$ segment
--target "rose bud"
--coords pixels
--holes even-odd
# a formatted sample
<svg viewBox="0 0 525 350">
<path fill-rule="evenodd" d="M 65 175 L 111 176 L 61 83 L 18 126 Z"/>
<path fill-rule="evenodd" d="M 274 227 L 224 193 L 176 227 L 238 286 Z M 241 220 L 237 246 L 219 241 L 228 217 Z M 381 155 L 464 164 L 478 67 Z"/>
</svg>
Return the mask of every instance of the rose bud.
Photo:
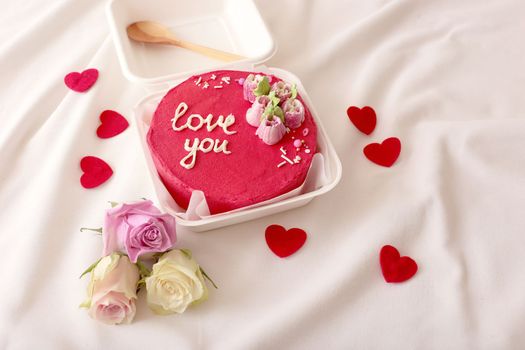
<svg viewBox="0 0 525 350">
<path fill-rule="evenodd" d="M 88 297 L 81 306 L 89 309 L 88 313 L 94 319 L 104 323 L 112 325 L 131 322 L 135 316 L 136 308 L 135 304 L 137 285 L 140 275 L 137 267 L 131 263 L 127 256 L 122 256 L 117 253 L 114 253 L 99 260 L 91 271 L 91 277 L 88 289 Z"/>
</svg>

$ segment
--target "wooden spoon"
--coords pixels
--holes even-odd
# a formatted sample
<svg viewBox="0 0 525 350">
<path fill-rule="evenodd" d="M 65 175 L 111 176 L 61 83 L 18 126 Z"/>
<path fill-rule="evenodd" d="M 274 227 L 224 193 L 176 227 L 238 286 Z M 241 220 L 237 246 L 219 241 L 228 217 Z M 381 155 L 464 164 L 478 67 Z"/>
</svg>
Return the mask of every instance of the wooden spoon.
<svg viewBox="0 0 525 350">
<path fill-rule="evenodd" d="M 230 53 L 207 47 L 179 39 L 165 26 L 159 23 L 151 21 L 140 21 L 132 24 L 127 27 L 127 33 L 130 38 L 138 42 L 161 44 L 169 44 L 184 48 L 207 56 L 216 59 L 229 62 L 245 59 L 245 57 Z"/>
</svg>

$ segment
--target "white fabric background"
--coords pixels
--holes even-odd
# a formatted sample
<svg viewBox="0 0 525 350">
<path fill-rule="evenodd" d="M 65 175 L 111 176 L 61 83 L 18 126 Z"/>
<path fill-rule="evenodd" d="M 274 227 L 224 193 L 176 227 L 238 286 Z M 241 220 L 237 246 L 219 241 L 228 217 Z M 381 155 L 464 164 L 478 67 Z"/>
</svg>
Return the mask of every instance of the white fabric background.
<svg viewBox="0 0 525 350">
<path fill-rule="evenodd" d="M 343 162 L 343 179 L 336 189 L 302 208 L 247 223 L 200 234 L 179 230 L 180 245 L 191 249 L 221 289 L 212 291 L 208 302 L 180 316 L 153 316 L 141 298 L 133 325 L 112 327 L 97 323 L 76 306 L 84 299 L 87 280 L 78 280 L 79 273 L 101 254 L 101 238 L 78 230 L 82 226 L 100 226 L 108 200 L 125 201 L 154 196 L 134 130 L 108 140 L 96 139 L 99 112 L 112 107 L 131 119 L 131 107 L 146 93 L 123 79 L 108 33 L 103 1 L 82 0 L 2 2 L 0 16 L 0 240 L 2 264 L 0 271 L 0 347 L 8 349 L 99 349 L 134 348 L 223 349 L 521 349 L 525 347 L 525 69 L 525 2 L 512 0 L 262 1 L 256 2 L 280 49 L 268 64 L 290 70 L 302 79 Z M 383 282 L 377 256 L 383 244 L 392 244 L 419 262 L 420 272 L 407 283 L 393 285 Z M 273 223 L 304 228 L 310 234 L 307 243 L 297 254 L 281 261 L 265 246 L 264 228 Z M 88 154 L 102 156 L 116 172 L 107 184 L 90 191 L 79 186 L 79 159 Z M 361 155 L 364 145 L 395 135 L 404 142 L 398 163 L 389 170 L 372 164 Z M 348 105 L 373 105 L 379 117 L 377 129 L 369 138 L 358 133 L 344 114 Z M 68 91 L 61 82 L 66 72 L 95 66 L 101 73 L 98 83 L 86 95 Z"/>
</svg>

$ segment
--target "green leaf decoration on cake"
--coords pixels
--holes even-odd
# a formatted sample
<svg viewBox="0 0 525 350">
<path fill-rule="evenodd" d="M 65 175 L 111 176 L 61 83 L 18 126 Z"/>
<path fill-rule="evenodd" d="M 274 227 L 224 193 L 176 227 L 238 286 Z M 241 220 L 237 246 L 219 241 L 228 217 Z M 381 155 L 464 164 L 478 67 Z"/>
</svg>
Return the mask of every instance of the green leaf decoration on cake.
<svg viewBox="0 0 525 350">
<path fill-rule="evenodd" d="M 281 120 L 284 124 L 285 120 L 283 111 L 279 106 L 275 106 L 274 108 L 274 112 L 273 114 L 281 119 Z"/>
<path fill-rule="evenodd" d="M 269 121 L 273 120 L 273 117 L 278 117 L 284 124 L 284 113 L 282 109 L 278 106 L 274 106 L 273 104 L 269 104 L 266 108 L 262 115 L 261 120 L 261 121 L 265 119 L 269 120 Z"/>
<path fill-rule="evenodd" d="M 267 76 L 264 76 L 260 82 L 258 83 L 257 87 L 254 91 L 254 95 L 256 96 L 267 95 L 270 91 L 271 87 L 270 86 L 269 80 Z"/>
<path fill-rule="evenodd" d="M 297 92 L 297 87 L 295 83 L 294 83 L 291 88 L 291 98 L 292 100 L 296 98 L 298 93 Z"/>
<path fill-rule="evenodd" d="M 270 98 L 271 104 L 274 107 L 278 106 L 278 105 L 280 102 L 280 100 L 276 95 L 275 91 L 271 91 L 268 96 Z"/>
</svg>

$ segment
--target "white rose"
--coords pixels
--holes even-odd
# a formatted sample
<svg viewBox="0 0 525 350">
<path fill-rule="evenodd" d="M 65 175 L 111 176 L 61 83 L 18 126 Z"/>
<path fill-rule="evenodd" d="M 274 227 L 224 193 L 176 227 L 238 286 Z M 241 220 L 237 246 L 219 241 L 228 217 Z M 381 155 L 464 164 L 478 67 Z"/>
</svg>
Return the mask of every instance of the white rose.
<svg viewBox="0 0 525 350">
<path fill-rule="evenodd" d="M 104 257 L 96 264 L 91 273 L 91 279 L 87 290 L 88 297 L 81 306 L 89 309 L 89 315 L 93 318 L 107 324 L 131 323 L 136 313 L 135 301 L 137 297 L 136 293 L 137 285 L 140 275 L 137 267 L 131 263 L 128 257 L 114 253 Z"/>
<path fill-rule="evenodd" d="M 183 313 L 189 305 L 204 301 L 207 297 L 208 293 L 200 267 L 191 257 L 189 252 L 176 249 L 164 254 L 153 267 L 151 275 L 145 279 L 147 291 L 147 301 L 149 306 L 155 313 L 160 314 Z"/>
</svg>

